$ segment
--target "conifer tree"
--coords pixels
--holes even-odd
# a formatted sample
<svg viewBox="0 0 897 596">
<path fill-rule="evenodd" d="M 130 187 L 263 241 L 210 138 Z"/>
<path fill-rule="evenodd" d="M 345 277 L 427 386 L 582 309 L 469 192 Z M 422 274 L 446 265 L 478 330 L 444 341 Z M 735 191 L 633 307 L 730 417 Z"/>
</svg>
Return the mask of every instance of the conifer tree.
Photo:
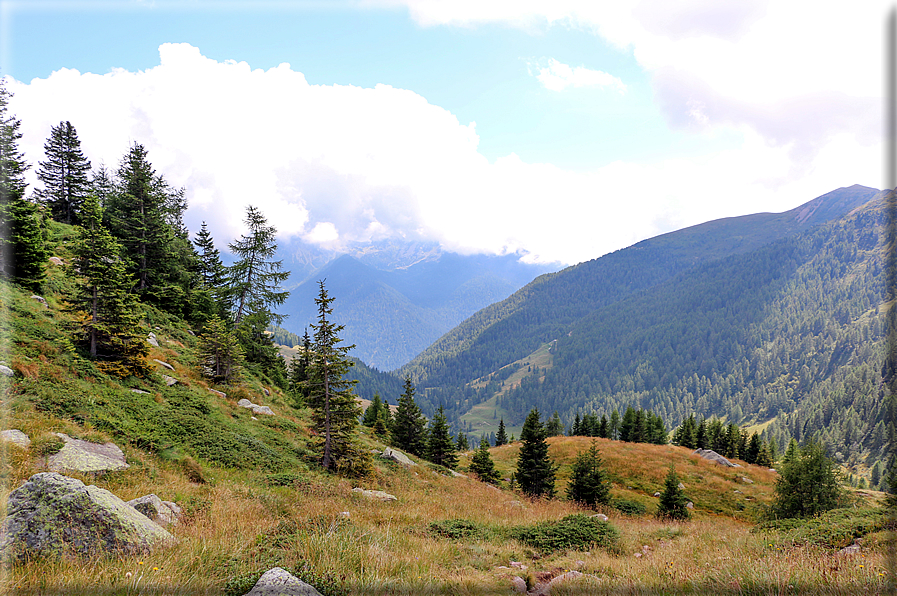
<svg viewBox="0 0 897 596">
<path fill-rule="evenodd" d="M 310 366 L 312 351 L 311 341 L 306 327 L 303 337 L 303 344 L 299 355 L 292 358 L 288 369 L 288 388 L 294 397 L 296 407 L 304 407 L 309 392 L 308 383 L 308 370 Z"/>
<path fill-rule="evenodd" d="M 277 373 L 278 365 L 282 366 L 282 361 L 271 339 L 265 332 L 271 324 L 280 324 L 284 317 L 271 310 L 285 301 L 289 293 L 281 289 L 281 283 L 287 279 L 289 272 L 281 271 L 282 261 L 271 260 L 278 248 L 275 241 L 276 229 L 268 224 L 266 219 L 257 208 L 249 205 L 245 221 L 248 232 L 228 247 L 238 260 L 228 269 L 229 300 L 235 326 L 248 361 L 259 365 L 262 371 L 272 376 Z"/>
<path fill-rule="evenodd" d="M 198 254 L 198 271 L 201 287 L 210 291 L 217 297 L 226 285 L 227 279 L 227 271 L 221 260 L 220 255 L 205 221 L 203 221 L 194 241 Z"/>
<path fill-rule="evenodd" d="M 537 409 L 533 408 L 527 417 L 521 431 L 521 439 L 522 443 L 518 457 L 515 478 L 520 488 L 527 496 L 554 498 L 555 468 L 548 455 L 548 445 L 546 441 L 545 429 L 539 419 L 539 413 Z"/>
<path fill-rule="evenodd" d="M 433 463 L 440 465 L 453 470 L 457 465 L 458 459 L 455 442 L 451 435 L 448 423 L 445 415 L 443 406 L 441 404 L 430 422 L 428 434 L 427 455 L 427 459 Z"/>
<path fill-rule="evenodd" d="M 22 135 L 19 131 L 21 121 L 8 113 L 9 94 L 0 78 L 0 273 L 33 291 L 38 291 L 46 275 L 46 262 L 49 255 L 43 235 L 36 206 L 25 199 L 26 182 L 24 176 L 29 167 L 18 147 L 18 142 Z"/>
<path fill-rule="evenodd" d="M 459 431 L 459 432 L 456 438 L 456 448 L 458 452 L 463 452 L 469 450 L 470 447 L 468 437 L 463 431 Z"/>
<path fill-rule="evenodd" d="M 495 445 L 496 447 L 504 445 L 508 443 L 508 438 L 503 420 L 504 418 L 500 419 L 498 430 L 495 436 Z"/>
<path fill-rule="evenodd" d="M 555 411 L 553 415 L 549 420 L 546 425 L 546 433 L 548 437 L 556 436 L 560 436 L 564 434 L 564 426 L 561 420 L 557 411 Z"/>
<path fill-rule="evenodd" d="M 573 436 L 581 436 L 582 432 L 581 426 L 582 420 L 578 411 L 575 416 L 574 420 L 571 426 L 570 435 Z"/>
<path fill-rule="evenodd" d="M 329 296 L 323 280 L 319 282 L 319 294 L 315 301 L 318 310 L 317 323 L 311 326 L 314 332 L 314 344 L 308 372 L 308 404 L 313 410 L 312 420 L 323 442 L 321 463 L 325 470 L 340 470 L 354 475 L 366 472 L 367 462 L 355 444 L 358 420 L 361 413 L 354 390 L 355 380 L 346 380 L 345 376 L 353 363 L 346 355 L 354 346 L 340 346 L 342 340 L 339 336 L 345 326 L 333 324 L 332 319 L 334 297 Z"/>
<path fill-rule="evenodd" d="M 35 191 L 35 195 L 38 200 L 48 206 L 53 219 L 69 224 L 76 223 L 81 205 L 90 191 L 89 173 L 91 168 L 90 163 L 82 153 L 76 130 L 70 122 L 66 121 L 52 127 L 50 135 L 44 146 L 46 161 L 39 162 L 37 177 L 44 185 L 43 189 Z"/>
<path fill-rule="evenodd" d="M 601 420 L 600 420 L 598 428 L 597 435 L 600 438 L 609 438 L 610 429 L 609 428 L 609 422 L 606 415 L 602 414 Z"/>
<path fill-rule="evenodd" d="M 619 439 L 620 425 L 620 416 L 617 410 L 618 409 L 614 409 L 611 415 L 609 429 L 609 438 L 615 440 Z"/>
<path fill-rule="evenodd" d="M 426 420 L 419 407 L 414 400 L 415 389 L 410 376 L 406 376 L 404 380 L 404 390 L 399 399 L 392 427 L 391 443 L 399 449 L 424 458 L 427 444 L 425 431 L 426 427 Z"/>
<path fill-rule="evenodd" d="M 120 255 L 122 249 L 102 223 L 102 211 L 95 197 L 89 195 L 82 205 L 81 224 L 74 250 L 76 267 L 81 280 L 77 295 L 73 298 L 73 306 L 85 314 L 84 320 L 79 324 L 86 348 L 91 358 L 101 360 L 101 368 L 112 374 L 122 377 L 132 374 L 140 377 L 150 371 L 145 359 L 149 352 L 136 298 L 130 291 L 132 284 Z"/>
<path fill-rule="evenodd" d="M 570 480 L 568 484 L 566 494 L 568 499 L 589 507 L 610 502 L 610 484 L 601 459 L 597 444 L 594 439 L 589 449 L 580 452 L 572 464 Z"/>
<path fill-rule="evenodd" d="M 481 481 L 496 485 L 499 479 L 499 474 L 495 467 L 494 463 L 489 452 L 489 444 L 485 436 L 481 438 L 479 446 L 472 457 L 468 470 L 477 476 Z"/>
<path fill-rule="evenodd" d="M 362 420 L 362 425 L 369 427 L 373 427 L 378 419 L 382 419 L 383 417 L 382 409 L 385 407 L 379 394 L 376 392 L 370 404 L 365 411 Z"/>
<path fill-rule="evenodd" d="M 228 383 L 236 379 L 240 371 L 243 358 L 242 351 L 234 334 L 218 316 L 212 316 L 207 323 L 200 339 L 199 352 L 203 376 L 217 383 Z"/>
<path fill-rule="evenodd" d="M 778 470 L 779 474 L 775 488 L 775 498 L 770 511 L 777 517 L 811 517 L 840 506 L 844 498 L 844 493 L 841 487 L 841 479 L 836 462 L 826 455 L 824 447 L 816 442 L 809 442 L 802 447 L 796 448 L 792 454 L 788 456 Z"/>
<path fill-rule="evenodd" d="M 658 509 L 656 514 L 658 518 L 666 518 L 678 520 L 687 520 L 689 517 L 686 498 L 679 486 L 680 483 L 673 464 L 671 462 L 669 471 L 665 479 L 664 490 L 661 495 L 659 500 Z"/>
<path fill-rule="evenodd" d="M 633 442 L 633 433 L 635 426 L 636 418 L 636 414 L 635 410 L 632 406 L 628 406 L 622 418 L 620 429 L 619 439 L 622 441 Z"/>
</svg>

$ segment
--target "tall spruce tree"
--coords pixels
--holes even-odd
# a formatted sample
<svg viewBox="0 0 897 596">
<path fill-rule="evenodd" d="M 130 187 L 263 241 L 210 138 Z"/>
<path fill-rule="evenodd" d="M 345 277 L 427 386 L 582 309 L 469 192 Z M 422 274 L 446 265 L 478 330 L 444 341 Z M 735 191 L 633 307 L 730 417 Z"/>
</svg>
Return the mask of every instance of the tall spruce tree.
<svg viewBox="0 0 897 596">
<path fill-rule="evenodd" d="M 837 463 L 826 455 L 824 446 L 811 440 L 802 447 L 796 448 L 778 469 L 779 474 L 775 488 L 775 498 L 770 511 L 775 517 L 811 517 L 823 512 L 839 507 L 843 504 L 845 495 Z"/>
<path fill-rule="evenodd" d="M 489 453 L 489 443 L 485 436 L 483 436 L 477 449 L 472 457 L 468 470 L 477 476 L 481 481 L 493 484 L 497 484 L 500 476 Z"/>
<path fill-rule="evenodd" d="M 427 445 L 426 436 L 426 420 L 414 399 L 415 388 L 409 375 L 404 378 L 404 390 L 398 401 L 397 408 L 393 422 L 391 437 L 391 441 L 394 446 L 402 450 L 424 458 Z"/>
<path fill-rule="evenodd" d="M 288 368 L 288 390 L 293 394 L 295 407 L 305 407 L 308 394 L 308 370 L 310 366 L 312 351 L 312 347 L 307 328 L 305 328 L 303 336 L 303 342 L 300 354 L 292 358 Z"/>
<path fill-rule="evenodd" d="M 119 377 L 131 375 L 142 376 L 150 372 L 145 358 L 149 353 L 136 297 L 131 293 L 132 281 L 125 268 L 121 255 L 121 247 L 102 223 L 103 213 L 96 198 L 89 195 L 82 204 L 81 221 L 74 250 L 74 260 L 80 280 L 78 291 L 73 300 L 73 307 L 85 314 L 79 326 L 84 345 L 91 358 L 101 361 L 100 368 Z"/>
<path fill-rule="evenodd" d="M 206 324 L 200 339 L 199 353 L 202 375 L 216 383 L 228 383 L 236 379 L 240 372 L 243 358 L 242 351 L 235 335 L 219 317 L 213 315 Z"/>
<path fill-rule="evenodd" d="M 515 478 L 520 488 L 528 497 L 554 498 L 555 468 L 548 455 L 548 447 L 545 430 L 539 419 L 539 413 L 537 409 L 533 408 L 527 417 L 522 428 L 520 438 L 522 443 L 518 457 Z"/>
<path fill-rule="evenodd" d="M 593 440 L 590 447 L 578 454 L 572 466 L 570 479 L 566 492 L 567 498 L 588 507 L 594 507 L 599 504 L 608 504 L 610 500 L 610 483 L 604 469 L 597 443 Z"/>
<path fill-rule="evenodd" d="M 548 421 L 546 425 L 546 433 L 548 437 L 556 436 L 560 436 L 564 434 L 564 426 L 557 411 L 555 411 L 551 418 Z"/>
<path fill-rule="evenodd" d="M 45 187 L 34 192 L 38 200 L 48 206 L 53 219 L 69 224 L 77 223 L 78 215 L 81 205 L 91 190 L 91 186 L 89 176 L 91 165 L 82 152 L 76 130 L 68 120 L 51 128 L 51 133 L 44 146 L 46 161 L 39 162 L 37 177 Z"/>
<path fill-rule="evenodd" d="M 214 296 L 218 296 L 227 283 L 227 271 L 221 260 L 219 250 L 214 246 L 214 241 L 205 221 L 203 221 L 199 232 L 193 242 L 196 247 L 198 255 L 198 274 L 200 283 L 203 288 L 212 292 Z"/>
<path fill-rule="evenodd" d="M 357 381 L 344 378 L 354 364 L 346 355 L 355 345 L 341 346 L 342 340 L 339 336 L 345 326 L 333 324 L 332 319 L 334 298 L 329 296 L 323 279 L 319 283 L 319 293 L 315 301 L 318 310 L 317 323 L 312 325 L 314 338 L 313 351 L 308 372 L 309 395 L 307 401 L 313 412 L 312 421 L 323 442 L 321 464 L 327 470 L 336 470 L 354 474 L 362 473 L 367 467 L 366 461 L 356 444 L 357 427 L 361 409 L 357 403 L 354 387 Z"/>
<path fill-rule="evenodd" d="M 123 246 L 129 259 L 128 270 L 136 280 L 135 289 L 141 299 L 170 312 L 183 316 L 189 309 L 189 293 L 196 268 L 196 256 L 183 221 L 186 204 L 183 189 L 173 189 L 154 169 L 148 158 L 147 150 L 141 144 L 134 144 L 120 163 L 114 192 L 105 199 L 104 222 Z"/>
<path fill-rule="evenodd" d="M 8 113 L 8 101 L 11 96 L 6 89 L 4 81 L 0 78 L 0 273 L 33 291 L 38 291 L 46 276 L 46 264 L 49 253 L 42 233 L 40 218 L 35 205 L 24 198 L 27 185 L 24 175 L 29 167 L 18 147 L 18 142 L 22 135 L 19 131 L 21 121 Z"/>
<path fill-rule="evenodd" d="M 427 440 L 427 459 L 433 463 L 440 465 L 453 470 L 457 465 L 458 459 L 455 442 L 451 434 L 448 422 L 445 415 L 443 406 L 440 405 L 430 422 Z"/>
</svg>

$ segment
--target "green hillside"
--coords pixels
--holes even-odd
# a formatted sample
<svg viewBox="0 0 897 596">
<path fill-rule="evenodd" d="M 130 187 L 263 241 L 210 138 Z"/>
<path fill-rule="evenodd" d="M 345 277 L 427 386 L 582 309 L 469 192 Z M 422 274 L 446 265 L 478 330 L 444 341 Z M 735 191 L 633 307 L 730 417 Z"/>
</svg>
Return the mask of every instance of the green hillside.
<svg viewBox="0 0 897 596">
<path fill-rule="evenodd" d="M 864 469 L 883 456 L 885 437 L 878 382 L 884 346 L 883 309 L 883 253 L 879 240 L 886 219 L 882 198 L 860 207 L 834 202 L 850 213 L 835 221 L 811 225 L 813 213 L 829 216 L 838 211 L 824 200 L 838 195 L 831 193 L 787 214 L 763 214 L 735 221 L 711 222 L 658 238 L 538 280 L 508 300 L 473 316 L 404 369 L 418 375 L 429 399 L 454 406 L 453 415 L 465 419 L 484 404 L 510 417 L 504 421 L 517 426 L 534 405 L 547 414 L 557 410 L 569 427 L 576 412 L 611 413 L 631 405 L 652 410 L 673 426 L 691 413 L 719 416 L 747 426 L 775 419 L 764 431 L 783 447 L 789 439 L 818 435 L 841 460 Z M 552 364 L 507 386 L 484 387 L 478 382 L 553 340 Z M 851 195 L 861 201 L 872 194 Z"/>
</svg>

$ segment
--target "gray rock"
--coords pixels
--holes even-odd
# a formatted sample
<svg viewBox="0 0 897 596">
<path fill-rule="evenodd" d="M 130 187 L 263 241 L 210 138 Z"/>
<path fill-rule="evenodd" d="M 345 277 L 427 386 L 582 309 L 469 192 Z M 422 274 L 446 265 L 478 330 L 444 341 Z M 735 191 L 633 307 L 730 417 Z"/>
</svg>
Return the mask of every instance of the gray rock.
<svg viewBox="0 0 897 596">
<path fill-rule="evenodd" d="M 226 393 L 212 389 L 209 389 L 209 391 L 216 395 L 220 397 L 225 398 L 227 397 Z"/>
<path fill-rule="evenodd" d="M 42 304 L 47 308 L 49 308 L 49 306 L 46 300 L 42 297 L 38 295 L 32 295 L 31 298 L 35 300 L 36 300 Z"/>
<path fill-rule="evenodd" d="M 63 265 L 64 263 L 63 259 L 54 256 L 49 258 L 49 262 L 54 264 L 55 265 Z"/>
<path fill-rule="evenodd" d="M 187 333 L 194 337 L 197 335 L 191 330 L 187 330 Z"/>
<path fill-rule="evenodd" d="M 126 502 L 142 514 L 161 526 L 165 526 L 171 524 L 176 525 L 182 508 L 169 501 L 162 501 L 156 494 L 151 494 Z"/>
<path fill-rule="evenodd" d="M 139 389 L 133 388 L 129 391 L 132 392 L 140 394 L 148 394 L 149 392 Z"/>
<path fill-rule="evenodd" d="M 686 508 L 690 509 L 694 509 L 694 505 L 693 502 L 690 501 L 686 503 Z"/>
<path fill-rule="evenodd" d="M 151 345 L 155 347 L 159 347 L 159 344 L 157 339 L 155 333 L 151 332 L 148 336 L 147 340 Z"/>
<path fill-rule="evenodd" d="M 253 405 L 252 412 L 255 414 L 267 415 L 274 416 L 275 414 L 271 408 L 267 406 Z"/>
<path fill-rule="evenodd" d="M 656 497 L 660 497 L 661 495 L 662 494 L 658 491 L 659 492 L 655 492 L 653 496 Z"/>
<path fill-rule="evenodd" d="M 263 388 L 263 390 L 266 396 L 270 396 L 270 392 L 267 388 Z"/>
<path fill-rule="evenodd" d="M 681 482 L 678 485 L 678 487 L 680 490 L 685 489 L 685 485 Z"/>
<path fill-rule="evenodd" d="M 166 362 L 162 361 L 158 359 L 153 359 L 155 362 L 168 369 L 174 371 L 175 369 L 172 365 Z"/>
<path fill-rule="evenodd" d="M 18 559 L 35 555 L 59 555 L 66 552 L 88 555 L 95 553 L 113 554 L 141 552 L 173 540 L 172 535 L 110 492 L 92 485 L 86 486 L 81 481 L 54 473 L 38 473 L 8 496 L 7 515 L 0 533 L 0 555 L 5 559 Z"/>
<path fill-rule="evenodd" d="M 375 500 L 384 501 L 398 501 L 397 497 L 383 491 L 373 490 L 367 490 L 360 488 L 353 488 L 351 492 L 359 494 L 363 497 Z"/>
<path fill-rule="evenodd" d="M 755 482 L 754 481 L 744 476 L 741 476 L 740 479 L 743 482 L 748 484 L 752 484 Z"/>
<path fill-rule="evenodd" d="M 15 429 L 10 429 L 8 430 L 0 431 L 0 440 L 12 443 L 20 447 L 25 448 L 29 447 L 31 443 L 30 438 L 22 431 Z"/>
<path fill-rule="evenodd" d="M 591 516 L 589 517 L 596 519 L 600 521 L 607 521 L 610 519 L 604 514 L 599 513 Z"/>
<path fill-rule="evenodd" d="M 176 378 L 166 375 L 162 375 L 162 378 L 166 385 L 167 386 L 172 386 L 178 383 L 179 382 Z"/>
<path fill-rule="evenodd" d="M 403 453 L 388 446 L 379 457 L 383 459 L 390 460 L 407 467 L 418 465 Z"/>
<path fill-rule="evenodd" d="M 843 548 L 837 552 L 837 555 L 844 556 L 857 554 L 861 552 L 861 545 L 855 544 L 850 546 Z"/>
<path fill-rule="evenodd" d="M 5 365 L 0 364 L 0 374 L 1 374 L 8 377 L 13 377 L 15 374 L 13 370 L 7 366 Z"/>
<path fill-rule="evenodd" d="M 692 453 L 698 455 L 701 457 L 708 460 L 727 467 L 736 467 L 736 465 L 714 451 L 701 449 L 699 448 Z"/>
<path fill-rule="evenodd" d="M 61 450 L 48 458 L 48 466 L 51 471 L 56 472 L 75 471 L 85 473 L 91 473 L 122 470 L 131 467 L 126 463 L 122 450 L 113 443 L 100 444 L 72 438 L 63 433 L 54 433 L 59 437 L 63 439 L 65 443 Z"/>
<path fill-rule="evenodd" d="M 238 406 L 246 408 L 251 408 L 254 404 L 247 399 L 243 398 L 236 402 Z"/>
<path fill-rule="evenodd" d="M 527 586 L 526 581 L 522 578 L 518 576 L 513 576 L 511 579 L 512 588 L 515 592 L 523 594 L 527 593 Z"/>
<path fill-rule="evenodd" d="M 243 596 L 321 596 L 319 592 L 312 586 L 297 578 L 282 568 L 276 567 L 265 572 L 259 579 L 251 591 Z"/>
</svg>

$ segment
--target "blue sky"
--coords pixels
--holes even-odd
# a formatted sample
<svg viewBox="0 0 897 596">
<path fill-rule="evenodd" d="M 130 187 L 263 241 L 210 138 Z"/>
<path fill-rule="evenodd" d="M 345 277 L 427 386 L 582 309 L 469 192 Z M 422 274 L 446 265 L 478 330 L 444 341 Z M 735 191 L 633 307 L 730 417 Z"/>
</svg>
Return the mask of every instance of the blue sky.
<svg viewBox="0 0 897 596">
<path fill-rule="evenodd" d="M 858 183 L 881 188 L 880 87 L 883 4 L 846 14 L 789 7 L 749 0 L 732 9 L 704 0 L 676 4 L 642 1 L 607 9 L 580 2 L 438 2 L 434 0 L 374 0 L 366 2 L 46 2 L 2 2 L 1 70 L 14 97 L 11 109 L 23 121 L 23 149 L 34 164 L 52 125 L 71 119 L 92 162 L 114 167 L 131 142 L 145 143 L 159 172 L 188 192 L 191 229 L 206 219 L 222 245 L 239 231 L 244 205 L 250 202 L 268 212 L 284 236 L 329 245 L 394 236 L 441 241 L 447 248 L 470 252 L 519 252 L 534 260 L 578 262 L 676 228 L 723 216 L 788 209 L 834 188 Z"/>
</svg>

